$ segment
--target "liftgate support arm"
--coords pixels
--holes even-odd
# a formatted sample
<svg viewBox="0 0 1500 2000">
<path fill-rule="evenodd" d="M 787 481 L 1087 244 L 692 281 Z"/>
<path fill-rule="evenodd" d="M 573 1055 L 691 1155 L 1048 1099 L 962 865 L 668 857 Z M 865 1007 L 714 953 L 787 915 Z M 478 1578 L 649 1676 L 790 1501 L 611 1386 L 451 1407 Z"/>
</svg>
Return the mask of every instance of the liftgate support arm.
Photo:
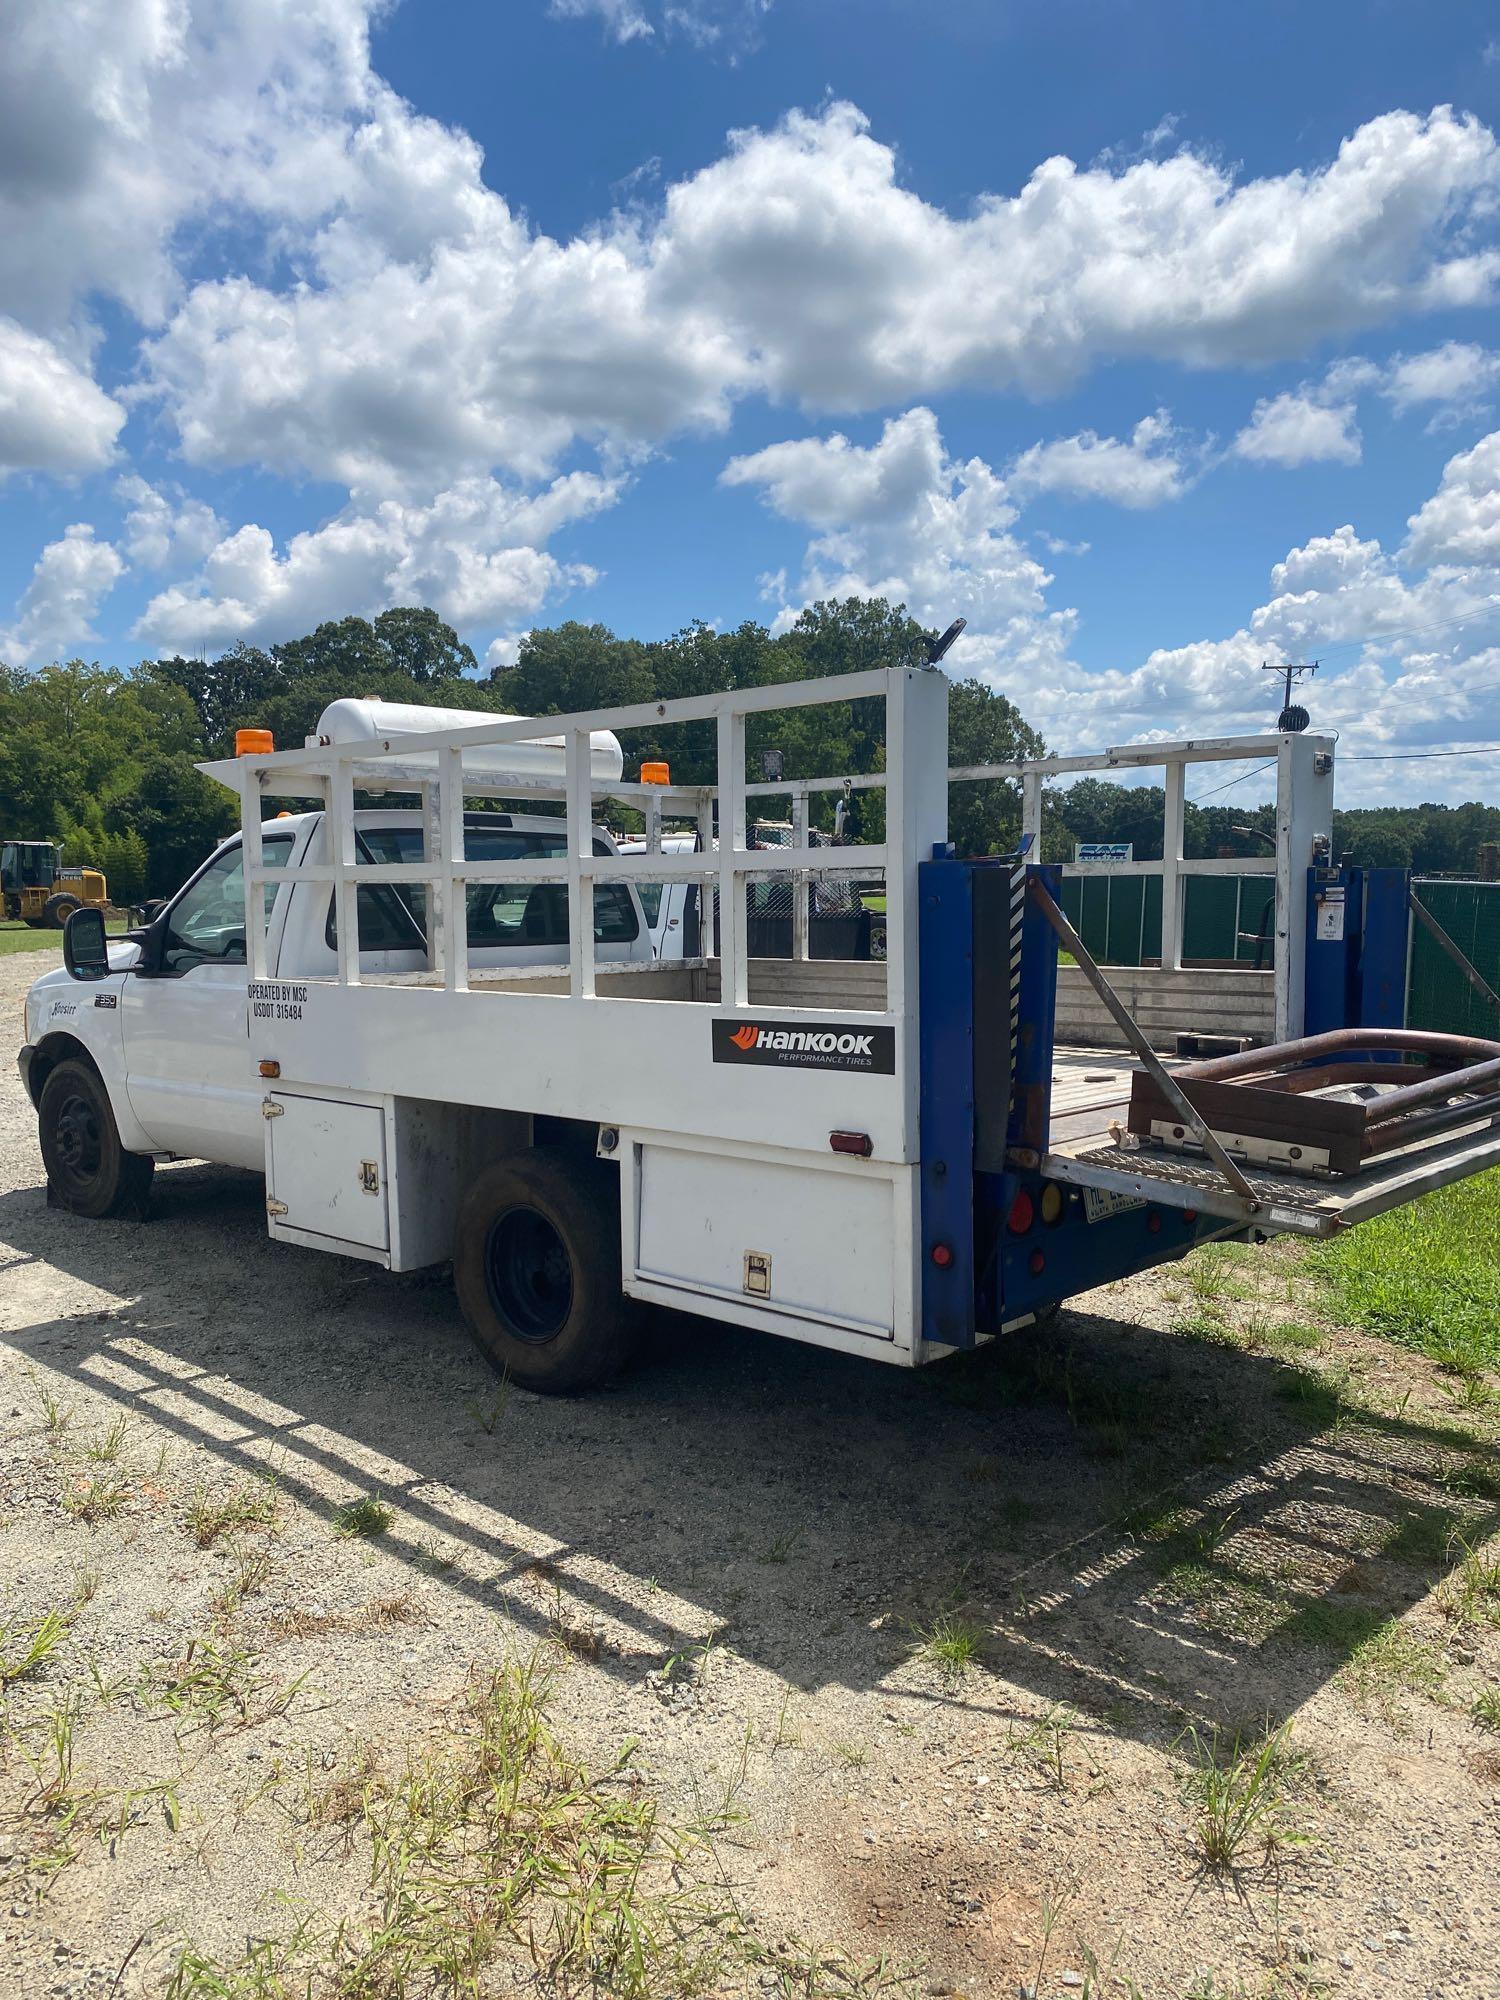
<svg viewBox="0 0 1500 2000">
<path fill-rule="evenodd" d="M 1190 1129 L 1222 1177 L 1253 1211 L 1261 1206 L 1253 1188 L 1166 1069 L 1055 901 L 1034 876 L 1029 883 L 1029 891 L 1063 944 L 1073 956 L 1129 1043 L 1177 1114 Z"/>
</svg>

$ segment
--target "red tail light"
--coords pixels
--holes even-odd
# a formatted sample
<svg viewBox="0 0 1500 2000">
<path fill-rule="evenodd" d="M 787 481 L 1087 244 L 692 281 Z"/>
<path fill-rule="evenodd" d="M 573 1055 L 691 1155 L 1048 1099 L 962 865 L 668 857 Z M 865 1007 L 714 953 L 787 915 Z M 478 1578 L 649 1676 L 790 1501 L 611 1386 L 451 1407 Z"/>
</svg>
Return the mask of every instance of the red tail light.
<svg viewBox="0 0 1500 2000">
<path fill-rule="evenodd" d="M 1031 1196 L 1026 1189 L 1022 1188 L 1015 1197 L 1007 1219 L 1007 1226 L 1012 1234 L 1023 1235 L 1031 1229 L 1035 1218 L 1034 1204 Z"/>
<path fill-rule="evenodd" d="M 836 1153 L 870 1159 L 873 1152 L 873 1142 L 868 1134 L 851 1131 L 835 1131 L 830 1133 L 830 1149 Z"/>
</svg>

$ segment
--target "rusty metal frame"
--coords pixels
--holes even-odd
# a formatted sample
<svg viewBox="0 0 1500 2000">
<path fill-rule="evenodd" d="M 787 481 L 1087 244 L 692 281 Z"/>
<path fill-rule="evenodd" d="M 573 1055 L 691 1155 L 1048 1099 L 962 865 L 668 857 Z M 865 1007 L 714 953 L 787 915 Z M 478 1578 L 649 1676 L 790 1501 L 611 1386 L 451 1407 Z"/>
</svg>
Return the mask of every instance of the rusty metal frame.
<svg viewBox="0 0 1500 2000">
<path fill-rule="evenodd" d="M 1318 1149 L 1333 1172 L 1351 1174 L 1367 1159 L 1437 1133 L 1500 1116 L 1500 1041 L 1399 1029 L 1351 1028 L 1179 1067 L 1172 1092 L 1161 1092 L 1154 1075 L 1135 1078 L 1127 1122 L 1130 1130 L 1143 1137 L 1156 1136 L 1156 1124 L 1177 1114 L 1176 1097 L 1183 1096 L 1218 1133 L 1268 1140 L 1289 1149 Z M 1367 1102 L 1319 1097 L 1313 1093 L 1342 1084 L 1395 1084 Z M 1420 1057 L 1420 1066 L 1389 1061 L 1359 1061 L 1359 1057 Z"/>
</svg>

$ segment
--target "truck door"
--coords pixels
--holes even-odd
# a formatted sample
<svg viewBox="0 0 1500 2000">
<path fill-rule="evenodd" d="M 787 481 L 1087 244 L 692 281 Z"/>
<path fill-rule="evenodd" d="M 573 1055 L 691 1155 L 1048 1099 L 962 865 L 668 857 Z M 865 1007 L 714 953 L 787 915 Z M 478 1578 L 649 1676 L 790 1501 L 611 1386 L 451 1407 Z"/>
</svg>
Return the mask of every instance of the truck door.
<svg viewBox="0 0 1500 2000">
<path fill-rule="evenodd" d="M 136 1117 L 159 1149 L 261 1171 L 264 1159 L 261 1083 L 251 1071 L 248 1031 L 248 981 L 242 849 L 238 842 L 219 851 L 160 917 L 165 931 L 156 950 L 156 970 L 127 978 L 122 1003 L 127 1092 Z M 293 837 L 266 833 L 262 844 L 266 867 L 286 866 Z"/>
</svg>

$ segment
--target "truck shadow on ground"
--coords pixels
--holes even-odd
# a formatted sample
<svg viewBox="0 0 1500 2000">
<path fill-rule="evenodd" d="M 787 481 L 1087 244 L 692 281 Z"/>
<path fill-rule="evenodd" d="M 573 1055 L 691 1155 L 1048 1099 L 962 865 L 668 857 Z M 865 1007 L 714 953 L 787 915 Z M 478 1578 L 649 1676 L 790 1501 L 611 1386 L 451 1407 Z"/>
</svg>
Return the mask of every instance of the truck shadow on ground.
<svg viewBox="0 0 1500 2000">
<path fill-rule="evenodd" d="M 260 1472 L 325 1518 L 355 1497 L 377 1492 L 396 1514 L 382 1545 L 451 1592 L 586 1654 L 602 1671 L 634 1682 L 710 1636 L 792 1689 L 878 1690 L 899 1675 L 904 1696 L 1031 1718 L 1039 1700 L 1156 1740 L 1195 1724 L 1275 1723 L 1292 1714 L 1447 1570 L 1454 1529 L 1482 1538 L 1500 1518 L 1461 1429 L 1353 1410 L 1328 1382 L 1279 1360 L 1110 1318 L 1098 1295 L 1052 1330 L 913 1373 L 664 1312 L 648 1326 L 641 1362 L 609 1390 L 571 1400 L 537 1398 L 501 1385 L 470 1346 L 444 1272 L 401 1276 L 267 1240 L 259 1179 L 221 1169 L 183 1166 L 157 1175 L 151 1222 L 93 1224 L 47 1209 L 40 1186 L 0 1197 L 0 1270 L 51 1265 L 99 1289 L 100 1306 L 6 1333 L 7 1346 L 218 1458 L 226 1485 Z M 902 1673 L 913 1654 L 942 1632 L 968 1633 L 997 1680 Z"/>
</svg>

